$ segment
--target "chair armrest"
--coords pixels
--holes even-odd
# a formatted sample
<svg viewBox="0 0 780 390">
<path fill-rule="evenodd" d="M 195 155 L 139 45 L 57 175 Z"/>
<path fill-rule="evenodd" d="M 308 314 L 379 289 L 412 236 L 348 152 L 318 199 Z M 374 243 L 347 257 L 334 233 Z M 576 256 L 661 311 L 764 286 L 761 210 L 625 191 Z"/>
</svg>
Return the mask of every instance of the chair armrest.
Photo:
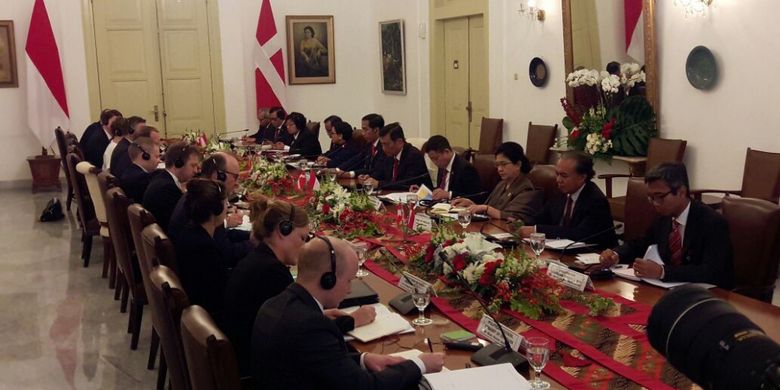
<svg viewBox="0 0 780 390">
<path fill-rule="evenodd" d="M 596 177 L 605 180 L 606 198 L 612 198 L 612 178 L 629 178 L 633 176 L 626 174 L 601 174 Z"/>
<path fill-rule="evenodd" d="M 709 189 L 691 189 L 690 192 L 694 199 L 701 201 L 703 194 L 714 193 L 718 193 L 734 195 L 741 195 L 741 190 L 731 190 Z"/>
</svg>

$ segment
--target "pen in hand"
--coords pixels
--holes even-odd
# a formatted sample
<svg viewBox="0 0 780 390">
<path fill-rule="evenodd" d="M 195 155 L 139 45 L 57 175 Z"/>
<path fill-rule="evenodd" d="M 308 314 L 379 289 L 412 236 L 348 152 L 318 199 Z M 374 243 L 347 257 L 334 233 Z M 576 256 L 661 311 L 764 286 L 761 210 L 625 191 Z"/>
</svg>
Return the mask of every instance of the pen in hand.
<svg viewBox="0 0 780 390">
<path fill-rule="evenodd" d="M 430 338 L 426 338 L 426 341 L 429 348 L 429 352 L 432 353 L 434 353 L 431 340 Z"/>
</svg>

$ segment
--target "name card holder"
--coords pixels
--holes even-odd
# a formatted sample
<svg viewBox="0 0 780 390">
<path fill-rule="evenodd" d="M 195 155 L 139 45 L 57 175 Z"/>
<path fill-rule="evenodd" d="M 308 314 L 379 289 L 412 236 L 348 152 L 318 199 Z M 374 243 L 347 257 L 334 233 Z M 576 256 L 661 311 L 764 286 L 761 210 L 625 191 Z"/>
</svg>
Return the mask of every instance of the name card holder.
<svg viewBox="0 0 780 390">
<path fill-rule="evenodd" d="M 565 266 L 554 263 L 548 263 L 547 275 L 564 285 L 578 291 L 585 291 L 586 288 L 591 290 L 594 289 L 593 283 L 588 275 L 572 270 Z"/>
<path fill-rule="evenodd" d="M 496 321 L 484 313 L 477 328 L 477 334 L 497 345 L 504 346 L 505 344 L 501 331 L 498 327 Z M 511 347 L 516 352 L 522 344 L 524 337 L 501 323 L 501 327 L 502 327 Z"/>
</svg>

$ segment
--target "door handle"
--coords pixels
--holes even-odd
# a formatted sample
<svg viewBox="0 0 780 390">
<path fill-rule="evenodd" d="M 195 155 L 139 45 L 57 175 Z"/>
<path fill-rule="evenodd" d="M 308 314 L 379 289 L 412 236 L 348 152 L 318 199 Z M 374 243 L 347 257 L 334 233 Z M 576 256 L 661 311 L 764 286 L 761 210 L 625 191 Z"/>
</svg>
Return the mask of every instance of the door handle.
<svg viewBox="0 0 780 390">
<path fill-rule="evenodd" d="M 470 101 L 468 101 L 468 103 L 465 109 L 468 113 L 468 120 L 470 124 L 472 121 L 472 110 L 473 112 L 472 102 Z"/>
<path fill-rule="evenodd" d="M 159 109 L 158 105 L 154 105 L 153 114 L 154 114 L 154 118 L 155 122 L 159 122 Z"/>
</svg>

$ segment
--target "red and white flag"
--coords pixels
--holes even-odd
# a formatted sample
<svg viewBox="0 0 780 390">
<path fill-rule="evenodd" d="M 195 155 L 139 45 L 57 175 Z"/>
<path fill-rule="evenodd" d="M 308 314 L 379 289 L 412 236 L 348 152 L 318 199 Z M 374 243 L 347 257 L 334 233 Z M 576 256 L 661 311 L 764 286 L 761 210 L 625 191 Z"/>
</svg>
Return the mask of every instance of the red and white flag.
<svg viewBox="0 0 780 390">
<path fill-rule="evenodd" d="M 28 124 L 31 130 L 43 146 L 49 146 L 54 138 L 54 129 L 59 126 L 65 129 L 70 129 L 70 121 L 62 67 L 57 44 L 44 0 L 36 0 L 33 9 L 25 49 L 26 53 Z"/>
<path fill-rule="evenodd" d="M 285 107 L 285 90 L 286 90 L 282 47 L 282 38 L 277 32 L 272 10 L 270 0 L 263 0 L 260 11 L 256 33 L 257 46 L 254 51 L 256 94 L 257 109 L 277 106 Z"/>
<path fill-rule="evenodd" d="M 625 34 L 626 54 L 640 64 L 644 64 L 644 53 L 643 16 L 643 8 L 642 6 L 643 0 L 624 0 L 625 30 Z"/>
</svg>

